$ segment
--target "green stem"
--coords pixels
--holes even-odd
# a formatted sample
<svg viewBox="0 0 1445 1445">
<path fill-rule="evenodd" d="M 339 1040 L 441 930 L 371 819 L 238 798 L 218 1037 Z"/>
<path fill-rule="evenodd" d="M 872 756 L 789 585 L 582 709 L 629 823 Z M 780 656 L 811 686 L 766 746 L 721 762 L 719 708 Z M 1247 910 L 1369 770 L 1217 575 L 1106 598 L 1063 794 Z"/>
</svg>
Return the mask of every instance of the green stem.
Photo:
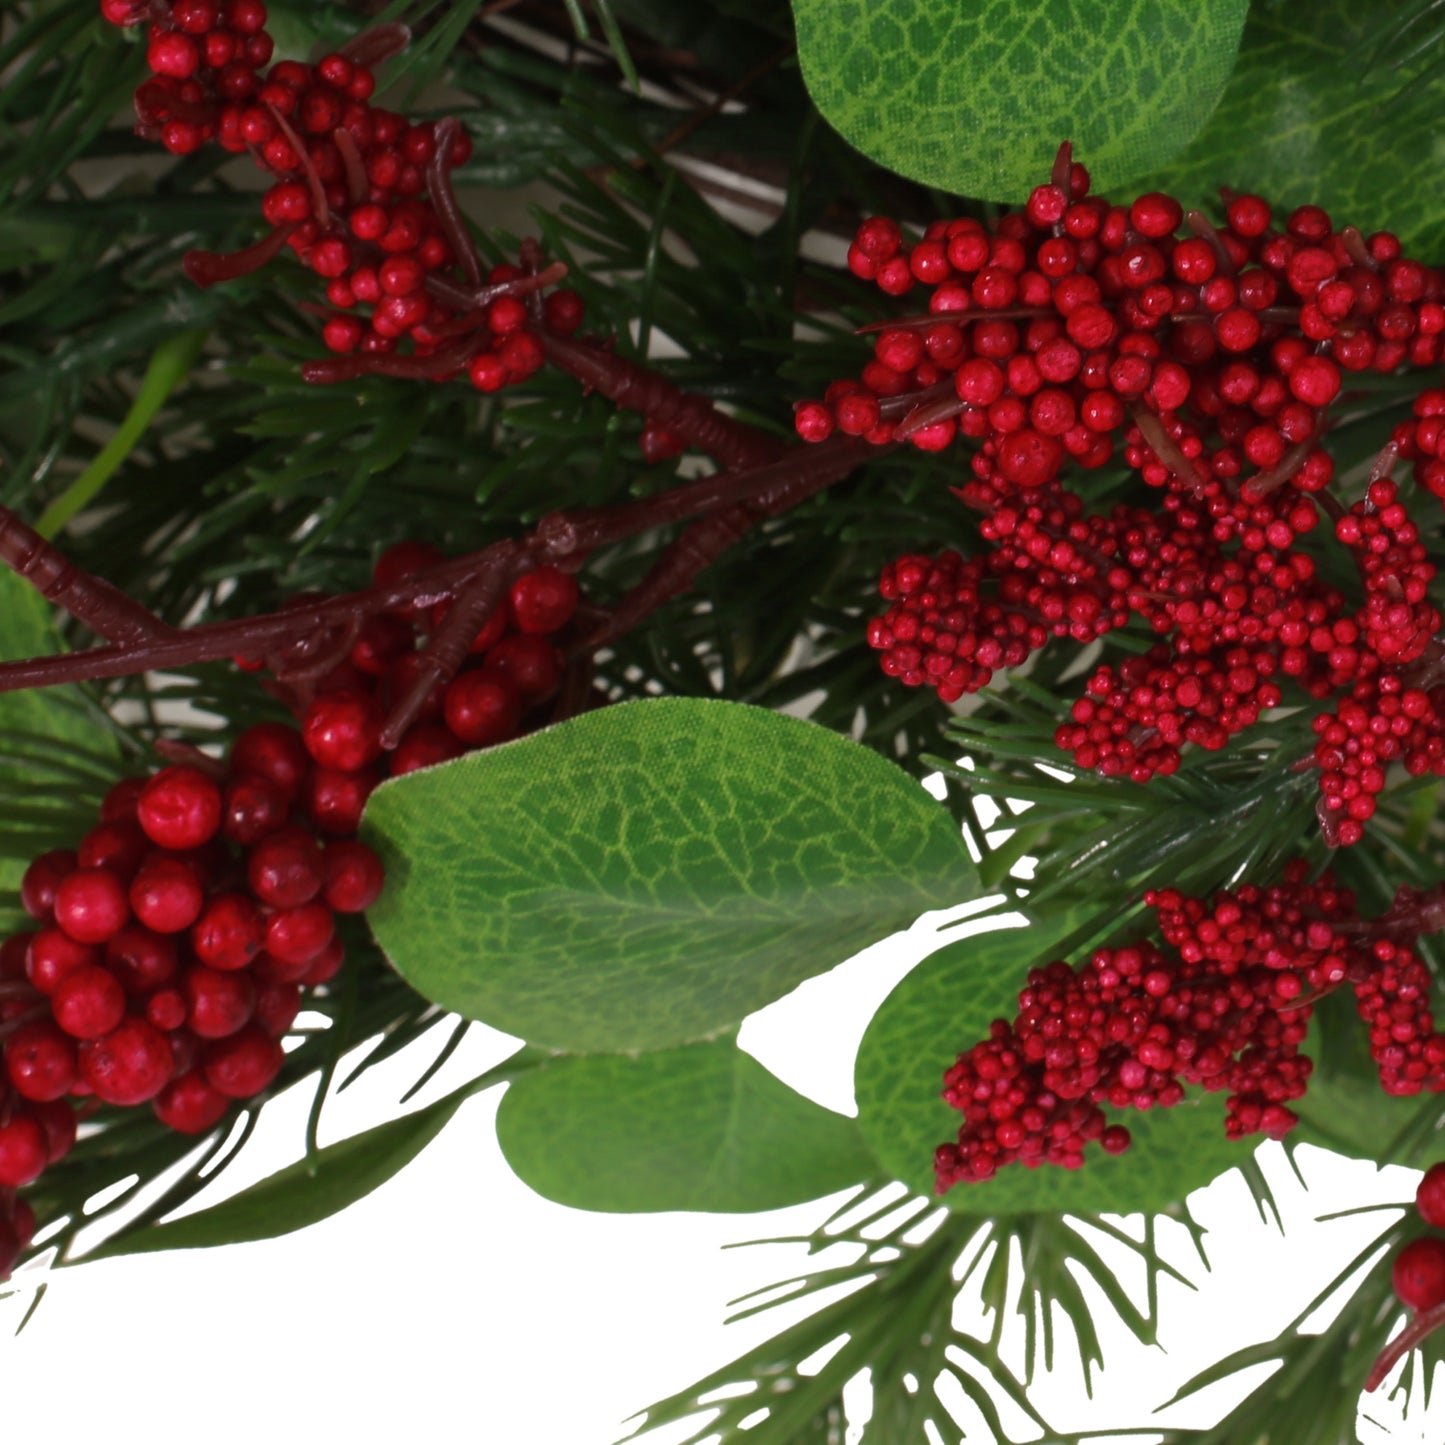
<svg viewBox="0 0 1445 1445">
<path fill-rule="evenodd" d="M 46 507 L 35 528 L 46 539 L 52 539 L 78 511 L 90 503 L 139 443 L 153 419 L 178 384 L 189 374 L 209 333 L 206 327 L 181 332 L 162 342 L 153 353 L 137 395 L 121 425 L 104 448 L 64 492 Z"/>
</svg>

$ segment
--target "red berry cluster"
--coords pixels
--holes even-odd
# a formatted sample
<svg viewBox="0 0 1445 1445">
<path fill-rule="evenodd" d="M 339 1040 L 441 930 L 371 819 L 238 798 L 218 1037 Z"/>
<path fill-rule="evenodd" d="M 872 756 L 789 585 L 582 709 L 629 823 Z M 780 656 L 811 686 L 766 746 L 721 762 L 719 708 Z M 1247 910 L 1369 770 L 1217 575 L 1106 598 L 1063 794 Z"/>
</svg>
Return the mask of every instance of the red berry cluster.
<svg viewBox="0 0 1445 1445">
<path fill-rule="evenodd" d="M 1334 468 L 1320 435 L 1345 373 L 1438 363 L 1445 338 L 1445 280 L 1402 254 L 1394 236 L 1335 229 L 1319 207 L 1298 207 L 1279 231 L 1258 196 L 1228 197 L 1222 230 L 1163 194 L 1144 195 L 1126 209 L 1088 194 L 1088 175 L 1063 154 L 1054 179 L 991 232 L 972 219 L 936 223 L 910 248 L 895 223 L 875 217 L 861 226 L 849 265 L 893 296 L 923 285 L 931 293 L 927 315 L 881 328 L 861 380 L 836 382 L 825 399 L 798 407 L 798 432 L 816 442 L 837 429 L 881 444 L 902 438 L 934 450 L 961 436 L 976 443 L 971 478 L 956 494 L 984 514 L 982 555 L 904 556 L 884 570 L 879 590 L 891 607 L 867 632 L 887 674 L 953 701 L 1058 636 L 1086 643 L 1138 617 L 1162 639 L 1146 656 L 1096 670 L 1056 740 L 1085 767 L 1139 781 L 1177 769 L 1184 744 L 1215 750 L 1281 700 L 1288 679 L 1319 700 L 1350 689 L 1340 709 L 1317 720 L 1322 820 L 1332 843 L 1356 842 L 1395 759 L 1412 771 L 1445 773 L 1445 693 L 1438 688 L 1440 615 L 1427 596 L 1435 574 L 1388 468 L 1397 456 L 1413 461 L 1417 484 L 1445 495 L 1445 392 L 1425 392 L 1360 499 L 1347 509 L 1326 492 Z M 1101 467 L 1122 443 L 1122 457 L 1163 495 L 1158 510 L 1121 506 L 1096 516 L 1058 479 L 1065 466 Z M 1359 574 L 1363 603 L 1353 608 L 1295 543 L 1316 528 L 1322 506 Z"/>
<path fill-rule="evenodd" d="M 1015 1020 L 994 1020 L 987 1038 L 964 1053 L 946 1073 L 943 1097 L 966 1116 L 956 1143 L 941 1145 L 934 1156 L 938 1191 L 991 1176 L 1007 1164 L 1080 1166 L 1090 1141 L 1118 1154 L 1131 1143 L 1127 1128 L 1109 1124 L 1101 1106 L 1146 1109 L 1180 1103 L 1189 1083 L 1210 1091 L 1228 1090 L 1226 1132 L 1233 1139 L 1260 1132 L 1279 1139 L 1298 1121 L 1288 1104 L 1305 1093 L 1312 1062 L 1300 1054 L 1315 999 L 1345 983 L 1353 988 L 1384 1090 L 1396 1095 L 1445 1090 L 1445 1037 L 1434 1029 L 1429 1003 L 1429 973 L 1401 936 L 1424 921 L 1408 897 L 1398 900 L 1391 928 L 1361 929 L 1352 894 L 1325 878 L 1309 884 L 1303 863 L 1293 863 L 1278 886 L 1221 892 L 1206 902 L 1167 889 L 1148 893 L 1164 948 L 1148 942 L 1098 951 L 1077 970 L 1061 960 L 1030 972 Z"/>
<path fill-rule="evenodd" d="M 332 352 L 384 358 L 407 340 L 410 356 L 436 358 L 439 365 L 427 374 L 443 380 L 466 372 L 476 387 L 489 392 L 532 375 L 543 363 L 542 343 L 529 324 L 543 317 L 548 328 L 569 335 L 582 323 L 582 303 L 573 291 L 552 291 L 536 317 L 521 298 L 533 284 L 520 267 L 494 267 L 483 287 L 479 273 L 468 276 L 469 293 L 452 279 L 456 268 L 476 260 L 458 255 L 462 222 L 439 207 L 436 189 L 446 185 L 446 172 L 468 159 L 472 144 L 455 122 L 416 124 L 370 103 L 376 80 L 370 67 L 347 53 L 329 54 L 313 65 L 284 59 L 264 70 L 274 51 L 261 0 L 102 0 L 102 13 L 111 23 L 126 26 L 149 22 L 147 57 L 153 75 L 135 93 L 140 130 L 176 154 L 189 154 L 212 140 L 231 153 L 246 152 L 276 179 L 261 202 L 272 235 L 238 257 L 188 256 L 187 273 L 203 285 L 245 273 L 288 246 L 325 282 L 332 311 L 322 326 L 323 341 Z"/>
<path fill-rule="evenodd" d="M 311 761 L 295 729 L 260 723 L 237 738 L 227 766 L 169 766 L 147 779 L 128 778 L 108 792 L 97 823 L 75 848 L 37 856 L 23 876 L 20 898 L 36 926 L 0 944 L 0 1033 L 4 1039 L 0 1111 L 0 1275 L 8 1273 L 25 1241 L 30 1215 L 14 1207 L 15 1192 L 68 1152 L 77 1131 L 70 1098 L 87 1097 L 118 1107 L 149 1103 L 162 1123 L 185 1134 L 214 1127 L 234 1100 L 251 1098 L 272 1085 L 285 1059 L 280 1040 L 293 1025 L 304 989 L 328 982 L 345 961 L 334 915 L 362 911 L 378 897 L 384 882 L 381 859 L 355 838 L 334 837 L 320 844 L 306 800 Z"/>
<path fill-rule="evenodd" d="M 311 697 L 297 708 L 301 737 L 312 761 L 306 803 L 318 830 L 337 833 L 355 832 L 368 796 L 384 775 L 397 776 L 508 740 L 546 721 L 546 704 L 556 695 L 563 676 L 563 655 L 557 643 L 577 612 L 581 592 L 574 576 L 545 565 L 522 574 L 473 639 L 467 658 L 454 677 L 433 687 L 393 751 L 383 751 L 382 726 L 393 704 L 417 685 L 425 655 L 420 645 L 453 605 L 448 598 L 428 607 L 374 614 L 362 625 L 346 659 L 309 689 Z M 373 585 L 385 587 L 427 570 L 446 559 L 432 545 L 408 540 L 384 552 L 373 571 Z"/>
</svg>

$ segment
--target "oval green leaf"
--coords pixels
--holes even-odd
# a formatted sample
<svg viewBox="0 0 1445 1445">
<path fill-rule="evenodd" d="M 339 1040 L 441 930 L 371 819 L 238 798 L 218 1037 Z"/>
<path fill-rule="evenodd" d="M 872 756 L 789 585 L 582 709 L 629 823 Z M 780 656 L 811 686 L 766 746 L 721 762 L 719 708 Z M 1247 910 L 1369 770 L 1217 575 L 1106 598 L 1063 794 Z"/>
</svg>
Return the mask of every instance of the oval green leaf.
<svg viewBox="0 0 1445 1445">
<path fill-rule="evenodd" d="M 1217 211 L 1219 187 L 1264 195 L 1278 209 L 1277 225 L 1296 204 L 1317 203 L 1330 211 L 1337 227 L 1353 223 L 1366 233 L 1383 228 L 1397 233 L 1409 250 L 1433 260 L 1445 241 L 1445 193 L 1426 179 L 1438 146 L 1440 112 L 1445 86 L 1438 77 L 1419 74 L 1434 62 L 1432 51 L 1401 69 L 1367 63 L 1389 20 L 1390 8 L 1339 0 L 1303 5 L 1283 0 L 1267 0 L 1252 7 L 1235 70 L 1213 116 L 1185 151 L 1147 182 Z"/>
<path fill-rule="evenodd" d="M 1248 6 L 1247 0 L 1098 0 L 1083 6 L 1064 0 L 792 0 L 803 78 L 819 111 L 850 143 L 872 159 L 915 181 L 985 200 L 1020 202 L 1047 177 L 1060 141 L 1072 140 L 1076 155 L 1109 187 L 1159 167 L 1183 148 L 1206 123 L 1231 73 Z"/>
<path fill-rule="evenodd" d="M 933 1194 L 933 1152 L 938 1145 L 956 1138 L 963 1117 L 941 1099 L 943 1075 L 961 1052 L 985 1036 L 993 1018 L 1016 1016 L 1018 995 L 1029 968 L 1058 956 L 1052 944 L 1072 931 L 1077 918 L 961 939 L 923 961 L 901 981 L 876 1013 L 859 1048 L 855 1077 L 860 1129 L 878 1161 L 897 1178 L 919 1193 Z M 1205 1094 L 1163 1111 L 1104 1110 L 1129 1128 L 1134 1143 L 1124 1154 L 1112 1157 L 1092 1147 L 1082 1169 L 1009 1167 L 987 1182 L 955 1186 L 941 1201 L 961 1213 L 1152 1211 L 1165 1207 L 1249 1157 L 1252 1147 L 1225 1139 L 1223 1094 Z"/>
<path fill-rule="evenodd" d="M 765 710 L 721 701 L 665 698 L 607 707 L 528 737 L 386 783 L 370 798 L 363 835 L 384 857 L 389 884 L 368 918 L 382 948 L 415 989 L 441 1006 L 546 1047 L 581 1053 L 669 1048 L 715 1034 L 931 910 L 974 897 L 978 883 L 958 827 L 917 782 L 888 760 L 819 726 Z"/>
<path fill-rule="evenodd" d="M 276 1238 L 316 1223 L 361 1200 L 399 1172 L 437 1136 L 469 1096 L 478 1091 L 480 1081 L 475 1080 L 430 1105 L 318 1150 L 310 1160 L 303 1158 L 212 1207 L 110 1240 L 86 1255 L 86 1260 L 164 1250 L 213 1247 Z"/>
<path fill-rule="evenodd" d="M 529 1187 L 554 1202 L 592 1211 L 633 1213 L 661 1211 L 748 1212 L 784 1207 L 846 1188 L 877 1172 L 854 1120 L 813 1103 L 784 1084 L 728 1038 L 640 1055 L 563 1056 L 513 1083 L 503 1098 L 497 1118 L 498 1141 L 511 1167 Z"/>
</svg>

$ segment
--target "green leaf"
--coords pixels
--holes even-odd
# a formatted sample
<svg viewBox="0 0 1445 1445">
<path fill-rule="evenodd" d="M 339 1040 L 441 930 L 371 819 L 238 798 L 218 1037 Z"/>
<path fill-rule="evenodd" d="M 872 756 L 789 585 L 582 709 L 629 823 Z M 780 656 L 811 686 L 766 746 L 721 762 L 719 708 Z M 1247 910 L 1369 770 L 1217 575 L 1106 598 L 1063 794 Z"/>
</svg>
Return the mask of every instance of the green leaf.
<svg viewBox="0 0 1445 1445">
<path fill-rule="evenodd" d="M 1058 956 L 1054 949 L 1079 920 L 1070 918 L 962 939 L 926 959 L 900 982 L 876 1013 L 859 1048 L 855 1077 L 860 1129 L 879 1162 L 914 1191 L 933 1193 L 933 1149 L 957 1137 L 963 1117 L 941 1099 L 942 1077 L 960 1053 L 986 1036 L 992 1019 L 1017 1015 L 1017 997 L 1029 968 Z M 941 1202 L 965 1213 L 1157 1211 L 1251 1156 L 1251 1147 L 1225 1139 L 1223 1094 L 1190 1097 L 1173 1108 L 1148 1112 L 1104 1110 L 1130 1130 L 1133 1141 L 1126 1153 L 1112 1157 L 1092 1148 L 1082 1169 L 1009 1167 L 984 1183 L 955 1186 Z"/>
<path fill-rule="evenodd" d="M 823 728 L 765 710 L 713 700 L 660 698 L 607 707 L 510 743 L 383 784 L 370 799 L 363 834 L 385 859 L 389 886 L 368 917 L 378 940 L 402 975 L 423 995 L 446 1008 L 542 1045 L 577 1053 L 667 1048 L 714 1034 L 933 909 L 966 901 L 976 893 L 976 875 L 958 830 L 941 807 L 895 764 Z"/>
<path fill-rule="evenodd" d="M 1048 177 L 1059 142 L 1072 140 L 1077 157 L 1110 186 L 1161 166 L 1192 139 L 1209 117 L 1230 75 L 1248 7 L 1247 0 L 1101 0 L 1084 7 L 1062 0 L 793 0 L 802 75 L 818 109 L 863 154 L 906 177 L 976 198 L 1019 202 Z"/>
<path fill-rule="evenodd" d="M 469 1096 L 507 1076 L 517 1066 L 516 1057 L 432 1104 L 316 1151 L 214 1206 L 174 1220 L 114 1238 L 84 1256 L 85 1260 L 173 1249 L 204 1248 L 280 1237 L 321 1221 L 361 1200 L 404 1168 L 439 1134 Z"/>
<path fill-rule="evenodd" d="M 1363 71 L 1360 63 L 1397 7 L 1340 0 L 1303 5 L 1283 0 L 1263 0 L 1252 7 L 1234 74 L 1209 122 L 1182 155 L 1149 181 L 1196 202 L 1215 199 L 1219 186 L 1260 193 L 1283 212 L 1304 202 L 1323 205 L 1338 225 L 1353 223 L 1366 232 L 1385 227 L 1398 234 L 1408 248 L 1433 258 L 1445 239 L 1445 194 L 1422 181 L 1436 148 L 1444 84 L 1435 76 L 1400 95 L 1401 75 L 1387 71 Z"/>
<path fill-rule="evenodd" d="M 510 1166 L 526 1184 L 551 1201 L 581 1209 L 624 1213 L 672 1210 L 746 1212 L 784 1207 L 846 1188 L 870 1177 L 876 1169 L 854 1122 L 795 1093 L 727 1037 L 674 1049 L 639 1055 L 562 1056 L 513 1084 L 504 1097 L 497 1118 L 498 1140 Z"/>
</svg>

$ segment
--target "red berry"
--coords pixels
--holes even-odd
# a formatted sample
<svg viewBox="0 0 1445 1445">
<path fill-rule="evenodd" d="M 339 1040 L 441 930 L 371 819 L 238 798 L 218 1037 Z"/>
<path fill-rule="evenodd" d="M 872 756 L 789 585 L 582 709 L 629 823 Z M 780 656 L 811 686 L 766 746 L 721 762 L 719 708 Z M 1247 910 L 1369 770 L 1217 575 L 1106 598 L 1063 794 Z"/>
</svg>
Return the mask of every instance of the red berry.
<svg viewBox="0 0 1445 1445">
<path fill-rule="evenodd" d="M 69 1092 L 77 1076 L 76 1044 L 51 1020 L 39 1019 L 20 1026 L 5 1043 L 4 1056 L 7 1072 L 16 1092 L 27 1100 L 48 1101 L 61 1098 Z"/>
<path fill-rule="evenodd" d="M 370 907 L 380 895 L 385 881 L 385 871 L 381 860 L 371 848 L 357 840 L 343 840 L 331 843 L 326 848 L 324 858 L 325 879 L 323 897 L 328 908 L 337 913 L 359 913 Z"/>
<path fill-rule="evenodd" d="M 36 933 L 30 941 L 26 958 L 26 973 L 33 986 L 45 994 L 51 994 L 62 978 L 73 969 L 99 962 L 101 955 L 98 947 L 77 942 L 58 928 L 47 928 Z"/>
<path fill-rule="evenodd" d="M 390 776 L 402 776 L 417 769 L 434 765 L 462 755 L 465 747 L 445 726 L 429 723 L 421 723 L 408 730 L 390 756 Z"/>
<path fill-rule="evenodd" d="M 265 922 L 260 911 L 250 899 L 239 893 L 225 893 L 207 900 L 191 931 L 191 943 L 197 957 L 203 964 L 223 972 L 246 968 L 263 948 L 265 935 Z"/>
<path fill-rule="evenodd" d="M 445 561 L 445 554 L 431 544 L 412 539 L 395 544 L 384 552 L 375 564 L 372 581 L 375 587 L 384 588 L 428 570 Z"/>
<path fill-rule="evenodd" d="M 125 1015 L 126 1003 L 125 992 L 120 983 L 103 967 L 85 966 L 72 971 L 58 983 L 51 997 L 52 1012 L 59 1027 L 75 1039 L 94 1039 L 110 1032 L 119 1025 Z"/>
<path fill-rule="evenodd" d="M 77 851 L 78 866 L 82 869 L 105 868 L 127 883 L 154 846 L 133 817 L 125 820 L 100 823 L 86 835 Z"/>
<path fill-rule="evenodd" d="M 128 993 L 143 995 L 170 982 L 175 977 L 177 966 L 176 946 L 171 939 L 142 926 L 131 925 L 117 933 L 108 943 L 106 953 L 106 966 Z"/>
<path fill-rule="evenodd" d="M 290 909 L 279 910 L 271 916 L 266 925 L 266 953 L 287 966 L 308 964 L 318 956 L 330 942 L 334 932 L 334 925 L 330 909 L 321 902 L 313 902 Z"/>
<path fill-rule="evenodd" d="M 444 700 L 444 714 L 447 726 L 459 740 L 470 746 L 485 747 L 513 737 L 521 718 L 522 706 L 518 689 L 510 679 L 496 672 L 476 671 L 460 674 L 447 687 Z"/>
<path fill-rule="evenodd" d="M 77 855 L 69 850 L 58 849 L 41 854 L 30 863 L 22 878 L 20 892 L 22 906 L 31 917 L 42 922 L 52 922 L 56 892 L 60 884 L 78 865 Z"/>
<path fill-rule="evenodd" d="M 541 567 L 520 577 L 513 583 L 510 593 L 511 608 L 517 626 L 522 632 L 544 634 L 556 632 L 571 619 L 579 599 L 579 588 L 575 577 L 551 567 Z"/>
<path fill-rule="evenodd" d="M 244 848 L 248 848 L 287 823 L 290 794 L 276 782 L 259 774 L 241 774 L 230 779 L 224 789 L 222 832 L 228 841 Z"/>
<path fill-rule="evenodd" d="M 255 774 L 268 779 L 277 786 L 287 798 L 294 797 L 311 768 L 311 760 L 299 735 L 294 729 L 278 723 L 262 723 L 253 726 L 241 734 L 232 747 L 230 765 L 236 774 Z"/>
<path fill-rule="evenodd" d="M 107 1103 L 126 1106 L 142 1103 L 154 1097 L 171 1077 L 174 1056 L 165 1036 L 146 1020 L 132 1017 L 126 1019 L 109 1034 L 82 1044 L 79 1053 L 81 1076 L 98 1098 Z"/>
<path fill-rule="evenodd" d="M 1445 1228 L 1445 1162 L 1432 1165 L 1425 1173 L 1417 1190 L 1416 1199 L 1417 1210 L 1423 1222 L 1435 1228 Z"/>
<path fill-rule="evenodd" d="M 151 1102 L 156 1117 L 171 1129 L 186 1134 L 200 1134 L 209 1130 L 220 1121 L 230 1107 L 230 1100 L 211 1086 L 201 1071 L 194 1069 L 171 1080 Z"/>
<path fill-rule="evenodd" d="M 81 943 L 100 943 L 109 940 L 129 921 L 130 908 L 125 887 L 115 875 L 105 869 L 80 869 L 65 878 L 56 890 L 54 907 L 56 922 L 70 937 Z"/>
<path fill-rule="evenodd" d="M 353 834 L 359 829 L 366 802 L 380 780 L 376 772 L 368 769 L 353 772 L 317 767 L 309 781 L 304 800 L 305 810 L 318 830 L 332 836 L 345 836 Z"/>
<path fill-rule="evenodd" d="M 280 1044 L 257 1025 L 251 1024 L 237 1034 L 216 1043 L 206 1053 L 204 1067 L 205 1079 L 220 1093 L 231 1099 L 249 1098 L 269 1086 L 280 1072 L 285 1056 Z"/>
<path fill-rule="evenodd" d="M 1404 1246 L 1397 1255 L 1392 1266 L 1392 1284 L 1397 1297 L 1410 1308 L 1417 1311 L 1432 1309 L 1445 1302 L 1445 1241 L 1432 1236 L 1417 1239 Z"/>
<path fill-rule="evenodd" d="M 300 983 L 276 981 L 267 983 L 257 992 L 254 1020 L 271 1038 L 280 1039 L 289 1032 L 300 1010 L 302 991 Z"/>
<path fill-rule="evenodd" d="M 221 972 L 196 964 L 185 972 L 180 986 L 187 1005 L 186 1022 L 193 1033 L 202 1039 L 218 1039 L 233 1035 L 249 1021 L 254 1009 L 256 989 L 246 972 Z"/>
<path fill-rule="evenodd" d="M 185 996 L 179 988 L 167 987 L 156 990 L 146 1001 L 145 1018 L 156 1027 L 171 1036 L 174 1054 L 177 1036 L 173 1031 L 180 1029 L 186 1022 L 188 1008 Z"/>
<path fill-rule="evenodd" d="M 541 701 L 555 692 L 561 681 L 562 671 L 561 653 L 545 638 L 535 634 L 520 633 L 504 637 L 486 656 L 483 674 L 504 675 L 513 685 L 525 706 Z"/>
<path fill-rule="evenodd" d="M 335 935 L 330 944 L 308 967 L 300 982 L 309 988 L 329 982 L 340 971 L 345 961 L 345 949 L 339 937 Z"/>
<path fill-rule="evenodd" d="M 0 1128 L 0 1186 L 16 1188 L 29 1184 L 39 1177 L 48 1162 L 48 1152 L 44 1129 L 34 1118 L 18 1114 Z"/>
<path fill-rule="evenodd" d="M 181 859 L 163 856 L 147 862 L 137 874 L 130 888 L 130 903 L 138 920 L 156 933 L 171 934 L 190 928 L 200 914 L 204 899 L 204 888 L 194 869 Z"/>
<path fill-rule="evenodd" d="M 214 779 L 194 768 L 174 765 L 162 770 L 145 783 L 137 807 L 138 821 L 152 841 L 160 846 L 176 850 L 198 847 L 213 838 L 221 825 L 223 802 L 221 789 Z"/>
<path fill-rule="evenodd" d="M 301 828 L 290 827 L 265 839 L 252 850 L 248 862 L 248 880 L 252 893 L 263 903 L 275 908 L 293 907 L 311 901 L 321 890 L 324 880 L 323 856 L 319 843 Z"/>
<path fill-rule="evenodd" d="M 341 771 L 355 771 L 365 767 L 377 759 L 381 752 L 380 732 L 383 720 L 379 705 L 371 696 L 356 690 L 345 690 L 321 695 L 308 707 L 302 721 L 303 741 L 312 758 L 321 766 Z"/>
<path fill-rule="evenodd" d="M 45 1136 L 48 1151 L 47 1164 L 55 1164 L 61 1161 L 75 1144 L 77 1129 L 76 1113 L 65 1100 L 58 1099 L 54 1101 L 32 1101 L 27 1106 L 27 1112 L 41 1127 Z M 78 1083 L 71 1093 L 78 1092 L 81 1087 Z"/>
</svg>

